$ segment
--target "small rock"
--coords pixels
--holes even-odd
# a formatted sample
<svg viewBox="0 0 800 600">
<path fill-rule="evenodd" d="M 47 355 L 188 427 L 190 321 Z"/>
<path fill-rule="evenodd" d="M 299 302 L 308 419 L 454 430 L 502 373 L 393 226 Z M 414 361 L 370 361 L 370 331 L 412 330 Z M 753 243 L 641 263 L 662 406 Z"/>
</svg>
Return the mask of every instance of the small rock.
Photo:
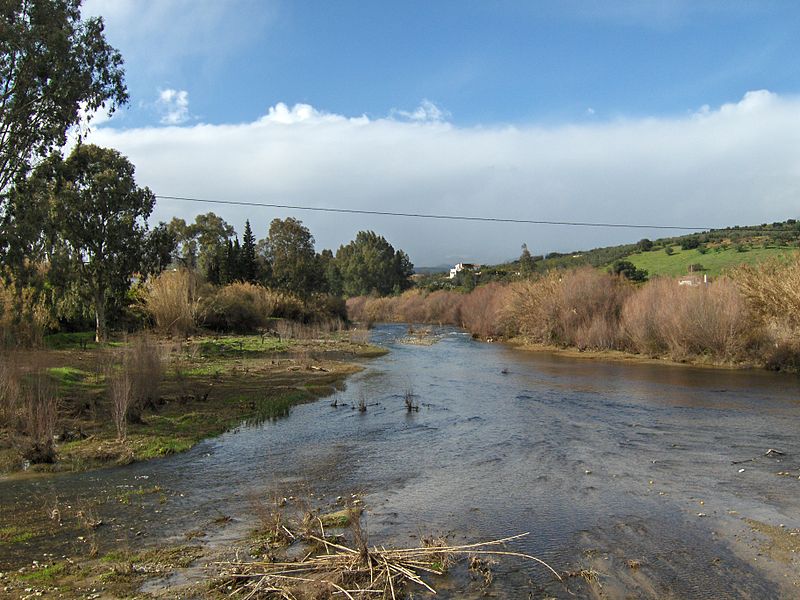
<svg viewBox="0 0 800 600">
<path fill-rule="evenodd" d="M 744 468 L 740 468 L 738 471 L 738 473 L 742 473 L 746 471 L 745 470 Z"/>
<path fill-rule="evenodd" d="M 696 516 L 700 517 L 704 517 L 708 516 L 704 513 L 701 512 L 696 514 L 698 515 Z"/>
<path fill-rule="evenodd" d="M 585 474 L 587 475 L 592 474 L 592 471 L 587 469 L 586 471 L 585 469 Z"/>
</svg>

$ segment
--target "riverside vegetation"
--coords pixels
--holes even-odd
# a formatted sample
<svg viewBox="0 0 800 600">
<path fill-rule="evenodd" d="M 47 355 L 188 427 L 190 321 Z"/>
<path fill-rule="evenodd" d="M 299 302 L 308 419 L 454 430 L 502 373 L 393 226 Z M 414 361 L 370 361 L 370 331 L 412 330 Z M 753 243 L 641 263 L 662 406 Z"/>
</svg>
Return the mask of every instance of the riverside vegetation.
<svg viewBox="0 0 800 600">
<path fill-rule="evenodd" d="M 397 296 L 380 298 L 363 296 L 349 299 L 347 305 L 350 318 L 367 323 L 382 321 L 436 323 L 457 325 L 484 339 L 502 338 L 524 344 L 602 352 L 616 351 L 698 364 L 760 366 L 777 370 L 797 370 L 800 365 L 800 321 L 800 257 L 794 255 L 769 259 L 755 265 L 739 265 L 707 285 L 687 286 L 670 277 L 657 277 L 645 283 L 633 283 L 620 276 L 587 267 L 563 271 L 557 270 L 512 283 L 494 282 L 480 286 L 467 293 L 450 290 L 433 291 L 411 290 Z"/>
<path fill-rule="evenodd" d="M 383 351 L 368 344 L 363 332 L 353 331 L 312 302 L 243 282 L 209 290 L 202 301 L 192 295 L 198 290 L 189 271 L 166 272 L 149 284 L 143 297 L 143 309 L 155 323 L 154 333 L 121 334 L 111 343 L 95 343 L 92 334 L 52 334 L 43 338 L 44 346 L 0 353 L 0 471 L 27 469 L 42 471 L 79 470 L 152 458 L 186 450 L 204 438 L 217 435 L 247 419 L 269 419 L 287 414 L 292 405 L 330 393 L 357 366 L 341 361 L 349 356 L 375 356 Z M 198 326 L 204 319 L 234 331 L 259 331 L 237 335 L 221 335 Z M 283 317 L 310 318 L 311 313 L 329 318 L 305 323 Z"/>
</svg>

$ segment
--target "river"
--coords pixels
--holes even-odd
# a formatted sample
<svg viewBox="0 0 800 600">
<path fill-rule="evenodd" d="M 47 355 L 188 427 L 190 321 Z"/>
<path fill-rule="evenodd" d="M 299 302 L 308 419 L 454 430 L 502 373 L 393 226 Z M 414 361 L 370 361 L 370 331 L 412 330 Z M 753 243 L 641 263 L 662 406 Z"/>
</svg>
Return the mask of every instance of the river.
<svg viewBox="0 0 800 600">
<path fill-rule="evenodd" d="M 750 528 L 747 518 L 796 533 L 800 518 L 800 379 L 790 375 L 583 359 L 523 351 L 476 341 L 455 328 L 436 329 L 437 344 L 403 344 L 406 326 L 382 325 L 373 330 L 373 342 L 387 346 L 391 353 L 365 363 L 366 370 L 350 378 L 335 409 L 326 399 L 293 408 L 289 418 L 239 429 L 202 443 L 188 453 L 151 462 L 85 473 L 0 481 L 0 524 L 41 521 L 57 506 L 63 524 L 20 545 L 0 546 L 0 568 L 9 569 L 42 554 L 67 555 L 84 551 L 88 536 L 76 537 L 74 513 L 84 506 L 107 524 L 95 533 L 100 550 L 185 540 L 187 531 L 203 529 L 196 543 L 224 545 L 240 538 L 254 520 L 254 503 L 275 494 L 303 496 L 325 503 L 340 495 L 362 493 L 371 544 L 414 545 L 420 534 L 449 534 L 452 542 L 490 540 L 529 531 L 513 548 L 540 557 L 560 571 L 591 569 L 597 574 L 592 584 L 575 577 L 561 584 L 536 564 L 510 560 L 496 565 L 491 594 L 503 598 L 600 596 L 610 598 L 798 598 L 797 556 L 775 558 L 761 548 L 766 540 Z M 446 583 L 436 582 L 443 598 L 481 597 L 480 585 L 459 572 Z M 412 387 L 421 410 L 407 413 L 402 393 Z M 348 407 L 364 394 L 369 405 L 365 414 Z"/>
</svg>

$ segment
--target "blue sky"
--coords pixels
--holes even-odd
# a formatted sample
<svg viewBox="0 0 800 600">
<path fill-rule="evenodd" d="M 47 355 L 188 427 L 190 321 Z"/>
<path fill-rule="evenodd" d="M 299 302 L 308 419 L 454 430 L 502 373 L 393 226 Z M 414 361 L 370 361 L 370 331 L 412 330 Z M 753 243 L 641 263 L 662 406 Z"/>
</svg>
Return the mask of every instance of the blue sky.
<svg viewBox="0 0 800 600">
<path fill-rule="evenodd" d="M 746 224 L 796 217 L 800 169 L 799 37 L 800 5 L 793 2 L 314 2 L 178 0 L 88 0 L 84 12 L 104 15 L 109 39 L 124 55 L 132 104 L 109 121 L 95 120 L 92 141 L 119 148 L 137 165 L 140 181 L 157 193 L 386 210 L 398 209 L 535 218 L 711 225 Z M 523 241 L 538 253 L 631 241 L 651 232 L 422 223 L 382 218 L 346 218 L 299 213 L 322 246 L 336 248 L 364 228 L 374 229 L 408 251 L 418 265 L 462 260 L 489 262 L 516 256 Z M 240 231 L 245 217 L 263 225 L 287 212 L 215 208 Z M 161 203 L 155 217 L 192 216 L 208 207 Z"/>
</svg>

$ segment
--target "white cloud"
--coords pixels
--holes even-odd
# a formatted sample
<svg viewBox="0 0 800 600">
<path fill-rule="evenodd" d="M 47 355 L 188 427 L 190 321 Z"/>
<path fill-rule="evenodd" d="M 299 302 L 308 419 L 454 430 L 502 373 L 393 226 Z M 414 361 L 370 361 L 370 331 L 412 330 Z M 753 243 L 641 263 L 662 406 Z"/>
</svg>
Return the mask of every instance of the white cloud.
<svg viewBox="0 0 800 600">
<path fill-rule="evenodd" d="M 797 218 L 800 193 L 800 99 L 756 90 L 737 102 L 676 117 L 581 122 L 556 127 L 528 126 L 460 127 L 436 119 L 354 118 L 322 112 L 309 105 L 276 105 L 254 122 L 223 125 L 202 124 L 122 130 L 99 126 L 90 135 L 90 141 L 120 149 L 136 164 L 138 180 L 160 194 L 296 205 L 553 220 L 593 221 L 713 227 Z M 158 205 L 155 218 L 166 219 L 214 210 L 240 229 L 248 217 L 261 237 L 273 217 L 298 216 L 309 226 L 320 247 L 335 247 L 350 240 L 359 229 L 374 229 L 408 252 L 415 263 L 422 265 L 467 258 L 481 263 L 518 256 L 520 244 L 526 241 L 533 252 L 564 251 L 662 236 L 670 232 L 434 221 L 180 203 L 163 200 Z"/>
<path fill-rule="evenodd" d="M 189 109 L 189 105 L 188 92 L 184 90 L 166 89 L 160 91 L 156 102 L 156 106 L 161 115 L 160 123 L 168 125 L 178 125 L 186 122 L 190 118 Z"/>
<path fill-rule="evenodd" d="M 422 123 L 427 122 L 442 122 L 447 120 L 451 116 L 449 112 L 442 109 L 432 102 L 424 98 L 419 106 L 412 111 L 408 111 L 397 109 L 392 109 L 392 115 L 414 122 Z"/>
</svg>

